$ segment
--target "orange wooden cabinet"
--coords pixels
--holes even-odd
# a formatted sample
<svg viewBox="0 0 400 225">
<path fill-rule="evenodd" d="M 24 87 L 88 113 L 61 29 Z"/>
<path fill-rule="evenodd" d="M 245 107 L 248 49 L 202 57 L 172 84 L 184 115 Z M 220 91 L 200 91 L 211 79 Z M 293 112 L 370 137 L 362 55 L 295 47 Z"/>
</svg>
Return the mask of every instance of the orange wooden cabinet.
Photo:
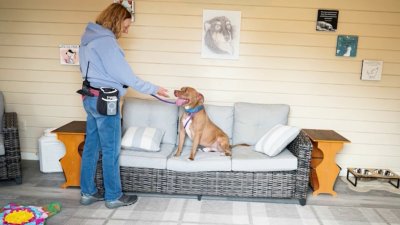
<svg viewBox="0 0 400 225">
<path fill-rule="evenodd" d="M 65 183 L 60 186 L 63 188 L 70 186 L 80 186 L 80 176 L 81 160 L 81 156 L 78 150 L 79 146 L 83 143 L 85 138 L 86 122 L 84 121 L 73 121 L 51 132 L 56 133 L 59 140 L 63 142 L 66 149 L 66 153 L 60 160 L 61 165 L 66 179 Z"/>
<path fill-rule="evenodd" d="M 321 193 L 325 193 L 330 194 L 334 196 L 337 194 L 333 189 L 336 179 L 340 171 L 335 159 L 338 152 L 342 150 L 344 143 L 351 142 L 339 134 L 332 130 L 304 129 L 304 130 L 307 135 L 311 140 L 313 145 L 312 157 L 311 162 L 310 183 L 314 191 L 312 195 L 317 195 Z"/>
</svg>

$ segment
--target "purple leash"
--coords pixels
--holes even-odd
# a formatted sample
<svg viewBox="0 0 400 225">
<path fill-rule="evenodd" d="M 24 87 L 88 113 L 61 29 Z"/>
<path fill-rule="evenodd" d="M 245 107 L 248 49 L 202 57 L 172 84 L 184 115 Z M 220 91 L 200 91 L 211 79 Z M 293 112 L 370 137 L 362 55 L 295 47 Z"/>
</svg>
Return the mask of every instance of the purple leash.
<svg viewBox="0 0 400 225">
<path fill-rule="evenodd" d="M 165 103 L 174 104 L 176 104 L 176 101 L 174 102 L 163 99 L 153 94 L 150 95 L 154 97 L 157 99 Z M 185 129 L 186 127 L 191 119 L 192 119 L 194 113 L 188 113 L 190 118 L 187 120 L 184 126 Z"/>
<path fill-rule="evenodd" d="M 192 121 L 193 113 L 189 113 L 188 116 L 189 114 L 189 120 L 188 118 L 185 124 L 184 125 L 185 130 L 186 128 L 186 127 L 190 121 L 191 119 Z"/>
<path fill-rule="evenodd" d="M 172 104 L 176 104 L 175 100 L 174 102 L 163 99 L 153 94 L 150 95 L 161 101 L 167 103 Z"/>
</svg>

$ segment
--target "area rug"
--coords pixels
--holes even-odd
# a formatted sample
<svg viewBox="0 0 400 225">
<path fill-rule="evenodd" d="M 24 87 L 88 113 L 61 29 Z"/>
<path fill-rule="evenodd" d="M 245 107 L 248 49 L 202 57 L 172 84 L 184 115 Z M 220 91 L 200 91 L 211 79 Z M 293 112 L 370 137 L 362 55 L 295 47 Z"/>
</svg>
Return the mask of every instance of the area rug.
<svg viewBox="0 0 400 225">
<path fill-rule="evenodd" d="M 388 184 L 388 180 L 379 179 L 363 180 L 359 180 L 357 181 L 357 185 L 356 187 L 348 181 L 346 177 L 341 175 L 340 179 L 348 185 L 348 188 L 354 191 L 359 192 L 367 192 L 376 190 L 385 191 L 392 192 L 390 193 L 400 194 L 400 189 L 395 187 L 389 183 Z M 354 181 L 354 177 L 350 177 L 350 180 Z M 393 184 L 397 181 L 392 181 Z"/>
</svg>

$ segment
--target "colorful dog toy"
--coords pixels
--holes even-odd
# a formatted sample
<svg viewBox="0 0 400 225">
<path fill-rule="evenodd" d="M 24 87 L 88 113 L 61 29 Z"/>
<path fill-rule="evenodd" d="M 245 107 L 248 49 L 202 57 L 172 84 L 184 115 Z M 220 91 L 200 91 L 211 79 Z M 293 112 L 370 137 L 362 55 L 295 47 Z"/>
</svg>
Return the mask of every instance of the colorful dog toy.
<svg viewBox="0 0 400 225">
<path fill-rule="evenodd" d="M 0 209 L 0 224 L 5 225 L 44 225 L 45 219 L 54 215 L 61 211 L 61 204 L 57 202 L 53 202 L 42 207 L 38 206 L 24 206 L 13 203 L 9 203 L 9 204 Z"/>
</svg>

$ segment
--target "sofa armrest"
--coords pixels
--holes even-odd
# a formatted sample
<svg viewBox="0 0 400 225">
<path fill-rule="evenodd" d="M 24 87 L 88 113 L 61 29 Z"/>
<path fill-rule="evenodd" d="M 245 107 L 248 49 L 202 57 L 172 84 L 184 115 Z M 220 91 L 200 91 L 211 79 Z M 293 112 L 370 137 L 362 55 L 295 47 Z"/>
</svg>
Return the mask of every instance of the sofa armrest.
<svg viewBox="0 0 400 225">
<path fill-rule="evenodd" d="M 13 112 L 5 112 L 3 117 L 2 132 L 4 140 L 5 156 L 5 160 L 7 168 L 8 179 L 17 179 L 17 183 L 20 183 L 22 181 L 20 179 L 22 175 L 21 172 L 21 157 L 20 146 L 18 126 L 17 113 Z"/>
<path fill-rule="evenodd" d="M 3 118 L 3 122 L 2 126 L 3 132 L 5 132 L 9 130 L 13 130 L 18 128 L 17 114 L 14 112 L 5 112 Z"/>
<path fill-rule="evenodd" d="M 313 148 L 312 144 L 310 140 L 307 136 L 303 130 L 299 134 L 287 147 L 298 159 L 298 164 L 297 168 L 295 197 L 303 200 L 305 205 L 305 200 L 307 195 L 309 184 L 310 164 L 312 148 Z"/>
<path fill-rule="evenodd" d="M 2 131 L 4 140 L 5 150 L 10 150 L 14 151 L 17 147 L 19 150 L 19 138 L 17 114 L 14 112 L 5 112 L 3 118 Z"/>
</svg>

